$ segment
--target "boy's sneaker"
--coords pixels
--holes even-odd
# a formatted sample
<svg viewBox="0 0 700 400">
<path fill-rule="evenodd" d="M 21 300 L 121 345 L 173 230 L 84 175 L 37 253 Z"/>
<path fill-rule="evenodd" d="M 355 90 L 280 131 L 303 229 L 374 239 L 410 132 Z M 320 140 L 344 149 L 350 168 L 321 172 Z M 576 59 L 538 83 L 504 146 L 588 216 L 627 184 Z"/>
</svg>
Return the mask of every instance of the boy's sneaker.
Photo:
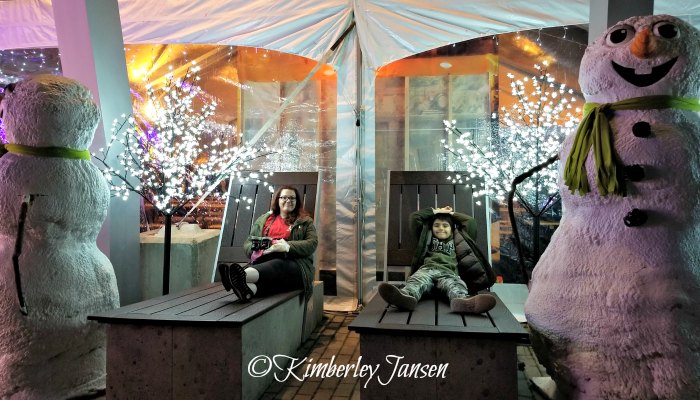
<svg viewBox="0 0 700 400">
<path fill-rule="evenodd" d="M 460 313 L 475 313 L 477 314 L 484 313 L 494 308 L 496 304 L 496 298 L 488 294 L 479 294 L 477 295 L 465 298 L 455 298 L 450 301 L 450 307 L 453 312 Z"/>
<path fill-rule="evenodd" d="M 399 308 L 407 310 L 414 310 L 417 304 L 417 300 L 416 298 L 405 293 L 398 288 L 392 285 L 385 282 L 381 282 L 378 287 L 378 292 L 381 297 L 388 303 L 396 306 Z"/>
</svg>

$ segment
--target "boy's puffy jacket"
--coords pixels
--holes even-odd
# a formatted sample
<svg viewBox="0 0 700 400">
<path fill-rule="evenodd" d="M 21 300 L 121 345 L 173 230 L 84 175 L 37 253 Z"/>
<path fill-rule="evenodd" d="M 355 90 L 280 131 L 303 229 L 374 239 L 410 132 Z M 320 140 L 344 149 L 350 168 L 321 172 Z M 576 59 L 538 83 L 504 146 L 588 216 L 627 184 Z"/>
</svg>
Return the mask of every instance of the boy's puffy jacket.
<svg viewBox="0 0 700 400">
<path fill-rule="evenodd" d="M 490 288 L 494 284 L 496 279 L 494 271 L 486 258 L 474 241 L 477 233 L 476 222 L 472 216 L 456 212 L 449 215 L 454 223 L 453 234 L 458 263 L 457 268 L 461 279 L 466 283 L 468 290 L 471 295 L 475 294 L 479 291 Z M 422 266 L 424 258 L 427 253 L 429 244 L 432 238 L 432 223 L 435 215 L 432 208 L 426 208 L 412 213 L 410 219 L 410 228 L 417 240 L 417 248 L 411 264 L 412 273 Z"/>
</svg>

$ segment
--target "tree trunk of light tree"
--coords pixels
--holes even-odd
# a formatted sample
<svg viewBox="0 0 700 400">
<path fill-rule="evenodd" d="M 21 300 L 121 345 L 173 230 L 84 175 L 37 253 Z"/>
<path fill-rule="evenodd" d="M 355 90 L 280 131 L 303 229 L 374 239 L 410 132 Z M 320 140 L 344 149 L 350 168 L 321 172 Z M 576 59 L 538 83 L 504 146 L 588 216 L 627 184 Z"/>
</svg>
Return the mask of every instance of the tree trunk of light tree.
<svg viewBox="0 0 700 400">
<path fill-rule="evenodd" d="M 538 215 L 533 215 L 532 227 L 533 231 L 532 235 L 533 255 L 533 269 L 541 255 L 540 250 L 540 221 L 541 217 Z"/>
<path fill-rule="evenodd" d="M 163 291 L 162 289 L 163 295 L 169 294 L 170 268 L 170 259 L 172 224 L 172 214 L 164 214 L 165 220 L 164 244 L 163 263 Z"/>
</svg>

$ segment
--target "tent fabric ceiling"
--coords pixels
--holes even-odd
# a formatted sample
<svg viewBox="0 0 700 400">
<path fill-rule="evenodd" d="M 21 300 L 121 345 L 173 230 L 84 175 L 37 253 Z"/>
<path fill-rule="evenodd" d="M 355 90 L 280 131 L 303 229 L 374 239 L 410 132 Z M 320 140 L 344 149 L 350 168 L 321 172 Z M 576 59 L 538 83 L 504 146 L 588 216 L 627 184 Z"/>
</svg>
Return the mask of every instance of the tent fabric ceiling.
<svg viewBox="0 0 700 400">
<path fill-rule="evenodd" d="M 430 2 L 413 0 L 237 0 L 233 1 L 187 0 L 152 1 L 148 0 L 118 0 L 125 44 L 160 43 L 203 43 L 267 48 L 319 60 L 355 18 L 358 37 L 363 54 L 370 68 L 376 68 L 402 58 L 434 48 L 487 35 L 564 25 L 587 24 L 589 15 L 589 0 L 561 0 L 530 2 L 519 0 L 460 0 L 434 0 Z M 0 49 L 57 47 L 51 0 L 11 0 L 0 2 Z M 656 0 L 655 14 L 700 15 L 700 3 L 696 0 Z"/>
</svg>

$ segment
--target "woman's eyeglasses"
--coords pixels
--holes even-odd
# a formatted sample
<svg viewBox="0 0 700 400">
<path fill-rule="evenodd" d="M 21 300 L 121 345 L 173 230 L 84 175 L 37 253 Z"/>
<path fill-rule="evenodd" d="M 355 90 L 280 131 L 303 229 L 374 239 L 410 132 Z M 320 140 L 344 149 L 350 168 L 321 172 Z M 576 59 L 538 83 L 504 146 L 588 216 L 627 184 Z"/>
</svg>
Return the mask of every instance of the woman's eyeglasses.
<svg viewBox="0 0 700 400">
<path fill-rule="evenodd" d="M 281 196 L 278 198 L 282 201 L 289 201 L 291 202 L 296 201 L 296 197 L 292 196 Z"/>
</svg>

